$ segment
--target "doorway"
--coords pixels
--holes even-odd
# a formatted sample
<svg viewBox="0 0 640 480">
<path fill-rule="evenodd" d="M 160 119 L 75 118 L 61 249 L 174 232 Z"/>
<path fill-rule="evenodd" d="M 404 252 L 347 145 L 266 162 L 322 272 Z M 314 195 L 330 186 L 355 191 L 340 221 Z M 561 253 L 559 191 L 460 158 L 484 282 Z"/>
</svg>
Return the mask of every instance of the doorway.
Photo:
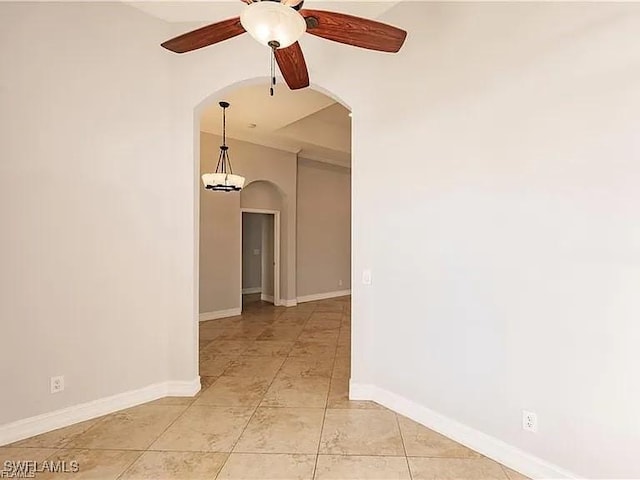
<svg viewBox="0 0 640 480">
<path fill-rule="evenodd" d="M 241 208 L 241 237 L 242 241 L 241 256 L 241 309 L 259 302 L 267 302 L 276 305 L 280 305 L 280 261 L 279 257 L 280 247 L 280 212 L 275 210 Z"/>
</svg>

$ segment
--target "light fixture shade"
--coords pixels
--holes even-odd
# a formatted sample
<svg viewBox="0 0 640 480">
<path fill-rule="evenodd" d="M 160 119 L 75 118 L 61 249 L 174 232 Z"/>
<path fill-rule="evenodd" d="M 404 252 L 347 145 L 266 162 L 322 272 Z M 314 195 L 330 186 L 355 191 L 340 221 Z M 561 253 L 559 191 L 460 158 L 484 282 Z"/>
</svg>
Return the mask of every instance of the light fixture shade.
<svg viewBox="0 0 640 480">
<path fill-rule="evenodd" d="M 228 173 L 206 173 L 202 175 L 202 180 L 205 188 L 210 190 L 225 191 L 240 191 L 243 187 L 245 182 L 245 178 L 239 175 Z"/>
<path fill-rule="evenodd" d="M 280 48 L 285 48 L 298 41 L 306 30 L 306 23 L 303 17 L 295 10 L 276 1 L 270 1 L 266 0 L 248 4 L 243 10 L 240 17 L 241 24 L 248 33 L 261 44 L 267 45 L 272 41 L 278 42 Z"/>
</svg>

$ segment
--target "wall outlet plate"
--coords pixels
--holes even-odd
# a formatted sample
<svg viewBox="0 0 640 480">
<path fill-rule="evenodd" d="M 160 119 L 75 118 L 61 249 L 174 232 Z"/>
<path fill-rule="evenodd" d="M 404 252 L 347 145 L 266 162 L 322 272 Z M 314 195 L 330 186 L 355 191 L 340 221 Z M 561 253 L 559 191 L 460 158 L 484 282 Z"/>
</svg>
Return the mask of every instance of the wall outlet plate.
<svg viewBox="0 0 640 480">
<path fill-rule="evenodd" d="M 372 281 L 372 274 L 371 270 L 367 269 L 364 269 L 362 273 L 362 283 L 365 285 L 371 285 Z"/>
<path fill-rule="evenodd" d="M 538 429 L 537 415 L 533 412 L 523 410 L 522 415 L 522 427 L 524 430 L 536 433 Z"/>
<path fill-rule="evenodd" d="M 50 378 L 50 391 L 52 394 L 62 392 L 64 389 L 64 376 L 56 376 Z"/>
</svg>

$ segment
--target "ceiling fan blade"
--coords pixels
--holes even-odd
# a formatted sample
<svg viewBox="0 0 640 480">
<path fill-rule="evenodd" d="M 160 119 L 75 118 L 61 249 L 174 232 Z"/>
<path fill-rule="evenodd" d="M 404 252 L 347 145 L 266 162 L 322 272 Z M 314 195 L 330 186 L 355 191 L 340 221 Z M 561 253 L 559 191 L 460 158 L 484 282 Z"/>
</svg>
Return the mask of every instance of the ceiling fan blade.
<svg viewBox="0 0 640 480">
<path fill-rule="evenodd" d="M 393 26 L 363 18 L 335 12 L 304 9 L 299 12 L 304 16 L 307 22 L 307 32 L 314 35 L 338 42 L 367 49 L 394 53 L 399 51 L 405 40 L 407 32 L 403 30 Z"/>
<path fill-rule="evenodd" d="M 246 32 L 241 24 L 238 16 L 230 19 L 215 23 L 184 34 L 169 40 L 160 45 L 165 48 L 176 53 L 184 53 L 208 46 L 234 37 Z"/>
<path fill-rule="evenodd" d="M 281 72 L 290 89 L 294 90 L 304 88 L 309 86 L 309 76 L 304 56 L 298 41 L 290 46 L 282 49 L 275 49 L 275 57 Z"/>
</svg>

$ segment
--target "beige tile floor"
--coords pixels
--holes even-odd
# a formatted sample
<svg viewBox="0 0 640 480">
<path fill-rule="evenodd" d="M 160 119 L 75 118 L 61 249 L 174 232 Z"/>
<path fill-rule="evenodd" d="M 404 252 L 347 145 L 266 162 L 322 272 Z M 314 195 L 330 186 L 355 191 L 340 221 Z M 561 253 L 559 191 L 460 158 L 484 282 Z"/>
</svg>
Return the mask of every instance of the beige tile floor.
<svg viewBox="0 0 640 480">
<path fill-rule="evenodd" d="M 443 479 L 523 480 L 522 476 L 443 436 L 371 402 L 349 401 L 348 382 L 350 367 L 350 297 L 343 297 L 284 309 L 247 298 L 243 316 L 200 323 L 200 362 L 203 388 L 195 398 L 170 397 L 28 439 L 0 449 L 0 469 L 5 460 L 76 460 L 81 470 L 75 474 L 39 474 L 36 478 L 94 479 L 269 480 L 360 480 Z"/>
</svg>

